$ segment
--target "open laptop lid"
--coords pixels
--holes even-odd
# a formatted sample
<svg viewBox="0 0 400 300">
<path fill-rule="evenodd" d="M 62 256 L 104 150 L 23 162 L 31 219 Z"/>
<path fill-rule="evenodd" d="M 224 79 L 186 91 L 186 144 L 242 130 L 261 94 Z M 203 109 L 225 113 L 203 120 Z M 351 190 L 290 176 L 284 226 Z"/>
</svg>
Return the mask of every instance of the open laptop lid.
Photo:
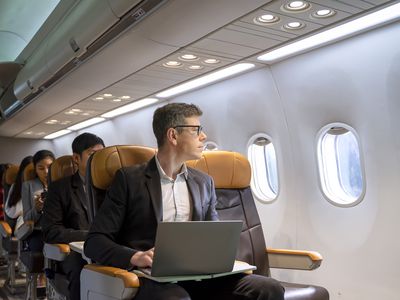
<svg viewBox="0 0 400 300">
<path fill-rule="evenodd" d="M 187 222 L 162 222 L 158 224 L 155 246 L 155 250 L 151 272 L 152 277 L 164 276 L 197 275 L 222 273 L 232 271 L 242 228 L 242 221 L 191 221 Z"/>
</svg>

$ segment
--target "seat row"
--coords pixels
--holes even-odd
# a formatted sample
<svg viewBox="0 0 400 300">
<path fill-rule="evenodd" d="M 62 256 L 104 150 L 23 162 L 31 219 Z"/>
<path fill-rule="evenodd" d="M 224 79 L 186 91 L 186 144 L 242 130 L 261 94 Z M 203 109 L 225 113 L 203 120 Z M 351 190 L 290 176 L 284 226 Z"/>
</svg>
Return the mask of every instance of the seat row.
<svg viewBox="0 0 400 300">
<path fill-rule="evenodd" d="M 187 162 L 188 166 L 202 171 L 210 175 L 214 180 L 217 198 L 217 209 L 220 219 L 225 220 L 239 219 L 243 221 L 243 226 L 237 259 L 256 266 L 254 273 L 270 277 L 270 268 L 279 268 L 305 270 L 313 270 L 319 267 L 322 261 L 321 255 L 315 252 L 266 248 L 264 235 L 259 217 L 250 188 L 251 170 L 247 159 L 239 153 L 224 151 L 203 152 L 201 159 Z M 117 170 L 122 167 L 127 167 L 146 162 L 155 154 L 156 150 L 148 147 L 128 145 L 122 146 L 110 146 L 96 152 L 89 158 L 86 179 L 86 194 L 88 202 L 89 221 L 94 219 Z M 122 269 L 97 264 L 93 262 L 86 265 L 81 273 L 81 299 L 132 299 L 140 287 L 140 281 L 136 274 Z M 68 299 L 68 292 L 66 279 L 57 269 L 57 263 L 63 260 L 73 251 L 79 251 L 83 254 L 83 241 L 69 245 L 63 244 L 45 244 L 43 251 L 45 259 L 45 265 L 35 263 L 41 258 L 31 254 L 29 259 L 25 258 L 23 262 L 27 267 L 28 278 L 31 278 L 31 287 L 30 298 L 35 297 L 35 277 L 39 268 L 47 267 L 48 285 L 48 299 Z M 285 299 L 308 299 L 325 300 L 329 299 L 329 294 L 323 287 L 282 282 L 285 289 Z M 12 236 L 11 229 L 6 222 L 1 222 L 0 230 L 3 237 L 3 245 L 7 252 L 10 267 L 9 286 L 15 278 L 12 269 L 16 256 L 11 244 L 17 240 L 23 240 L 33 229 L 32 224 L 27 223 L 16 233 L 16 237 Z M 50 179 L 54 181 L 71 174 L 75 171 L 71 156 L 64 156 L 57 159 L 52 165 L 50 171 Z M 10 172 L 6 171 L 6 178 L 11 179 L 13 171 L 9 167 Z M 12 180 L 6 180 L 8 185 Z"/>
</svg>

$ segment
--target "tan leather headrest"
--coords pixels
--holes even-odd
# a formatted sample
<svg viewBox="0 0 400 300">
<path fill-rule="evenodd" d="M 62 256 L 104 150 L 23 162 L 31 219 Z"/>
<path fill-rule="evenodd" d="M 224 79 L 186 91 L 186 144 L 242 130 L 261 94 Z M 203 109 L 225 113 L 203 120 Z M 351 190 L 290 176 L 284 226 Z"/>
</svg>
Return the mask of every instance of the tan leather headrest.
<svg viewBox="0 0 400 300">
<path fill-rule="evenodd" d="M 35 171 L 33 162 L 32 162 L 28 164 L 24 170 L 23 177 L 23 181 L 27 181 L 32 180 L 36 178 L 36 173 Z"/>
<path fill-rule="evenodd" d="M 53 182 L 60 179 L 71 175 L 75 173 L 76 169 L 75 165 L 72 158 L 72 155 L 66 155 L 58 158 L 51 164 L 50 171 L 51 179 L 50 177 L 51 182 Z"/>
<path fill-rule="evenodd" d="M 187 162 L 188 166 L 202 171 L 210 175 L 214 180 L 216 188 L 245 188 L 250 186 L 251 174 L 251 168 L 248 159 L 239 153 L 226 151 L 204 151 L 202 157 L 198 160 L 192 160 Z"/>
<path fill-rule="evenodd" d="M 97 188 L 102 189 L 107 189 L 111 183 L 117 170 L 123 167 L 125 167 L 143 163 L 149 161 L 155 154 L 155 150 L 156 149 L 142 146 L 125 145 L 123 146 L 111 146 L 100 150 L 93 154 L 91 165 L 91 173 L 93 185 Z"/>
<path fill-rule="evenodd" d="M 9 185 L 10 185 L 14 184 L 16 179 L 19 168 L 19 166 L 17 165 L 9 165 L 5 172 L 5 183 Z"/>
</svg>

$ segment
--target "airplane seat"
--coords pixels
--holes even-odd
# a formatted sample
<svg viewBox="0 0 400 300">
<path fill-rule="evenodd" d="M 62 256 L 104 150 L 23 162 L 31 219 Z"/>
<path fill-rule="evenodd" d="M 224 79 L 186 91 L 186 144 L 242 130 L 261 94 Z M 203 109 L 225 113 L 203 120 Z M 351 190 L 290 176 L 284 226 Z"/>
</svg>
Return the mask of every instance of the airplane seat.
<svg viewBox="0 0 400 300">
<path fill-rule="evenodd" d="M 257 270 L 253 273 L 266 276 L 270 276 L 270 268 L 279 268 L 303 270 L 312 270 L 318 268 L 322 261 L 322 257 L 318 252 L 266 248 L 265 241 L 259 216 L 255 204 L 250 187 L 251 173 L 251 168 L 247 158 L 238 153 L 225 151 L 210 151 L 203 153 L 202 157 L 198 160 L 194 160 L 187 162 L 188 166 L 203 171 L 213 177 L 215 185 L 217 198 L 217 210 L 221 220 L 231 220 L 238 219 L 243 220 L 243 227 L 240 239 L 240 244 L 237 259 L 248 263 L 257 266 Z M 281 282 L 285 289 L 285 300 L 329 300 L 329 294 L 325 288 L 312 285 Z"/>
<path fill-rule="evenodd" d="M 4 253 L 5 251 L 5 256 L 8 263 L 7 272 L 7 277 L 4 285 L 9 290 L 11 294 L 14 294 L 19 286 L 16 281 L 16 264 L 18 256 L 18 240 L 14 235 L 13 228 L 15 228 L 16 223 L 16 219 L 10 218 L 4 213 L 5 219 L 0 221 L 0 231 L 2 238 L 1 242 Z M 3 175 L 4 199 L 7 199 L 8 194 L 12 184 L 15 182 L 19 167 L 18 165 L 9 165 Z"/>
<path fill-rule="evenodd" d="M 37 284 L 38 275 L 44 272 L 44 257 L 42 251 L 38 252 L 31 251 L 27 249 L 27 238 L 35 231 L 40 229 L 35 228 L 34 222 L 30 220 L 23 222 L 23 224 L 15 231 L 15 235 L 19 242 L 19 259 L 26 269 L 27 284 L 26 295 L 26 299 L 36 300 L 38 295 L 39 297 L 45 296 L 46 291 L 45 287 L 38 287 Z M 23 179 L 24 183 L 26 181 L 33 180 L 36 176 L 33 163 L 31 163 L 24 169 Z"/>
<path fill-rule="evenodd" d="M 89 203 L 89 216 L 91 222 L 105 197 L 105 192 L 111 184 L 117 170 L 123 167 L 144 163 L 151 159 L 155 154 L 155 149 L 141 146 L 125 145 L 123 146 L 110 146 L 96 152 L 89 158 L 87 168 L 86 183 L 86 187 Z M 81 273 L 81 300 L 116 299 L 132 299 L 137 292 L 139 286 L 139 282 L 138 278 L 135 274 L 123 269 L 95 264 L 90 264 L 85 266 Z"/>
<path fill-rule="evenodd" d="M 68 288 L 69 282 L 64 273 L 60 269 L 57 262 L 63 261 L 70 254 L 70 247 L 66 244 L 52 244 L 44 243 L 43 253 L 45 260 L 45 271 L 48 282 L 47 291 L 48 299 L 69 299 L 69 292 Z M 49 169 L 48 179 L 49 185 L 53 182 L 76 173 L 76 168 L 71 155 L 66 155 L 58 158 L 52 163 Z"/>
</svg>

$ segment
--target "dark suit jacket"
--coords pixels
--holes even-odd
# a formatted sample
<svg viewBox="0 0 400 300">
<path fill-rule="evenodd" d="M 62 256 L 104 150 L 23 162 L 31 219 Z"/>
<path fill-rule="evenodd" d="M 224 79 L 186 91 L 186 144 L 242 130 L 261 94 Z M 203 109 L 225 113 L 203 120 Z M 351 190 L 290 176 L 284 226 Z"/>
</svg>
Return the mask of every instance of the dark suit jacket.
<svg viewBox="0 0 400 300">
<path fill-rule="evenodd" d="M 41 222 L 44 242 L 49 243 L 68 243 L 74 241 L 82 241 L 86 239 L 87 234 L 89 227 L 87 207 L 87 201 L 84 190 L 82 181 L 78 172 L 73 175 L 63 178 L 50 184 L 48 192 L 47 198 L 44 204 L 43 213 Z"/>
<path fill-rule="evenodd" d="M 154 157 L 146 164 L 121 169 L 116 173 L 113 183 L 108 191 L 104 202 L 98 212 L 90 229 L 85 245 L 85 255 L 99 263 L 127 269 L 131 268 L 130 259 L 137 251 L 144 251 L 154 247 L 156 231 L 158 222 L 162 221 L 162 199 L 160 178 Z M 206 174 L 188 167 L 187 185 L 192 199 L 192 220 L 217 220 L 218 216 L 215 208 L 216 202 L 214 183 L 211 177 Z"/>
</svg>

